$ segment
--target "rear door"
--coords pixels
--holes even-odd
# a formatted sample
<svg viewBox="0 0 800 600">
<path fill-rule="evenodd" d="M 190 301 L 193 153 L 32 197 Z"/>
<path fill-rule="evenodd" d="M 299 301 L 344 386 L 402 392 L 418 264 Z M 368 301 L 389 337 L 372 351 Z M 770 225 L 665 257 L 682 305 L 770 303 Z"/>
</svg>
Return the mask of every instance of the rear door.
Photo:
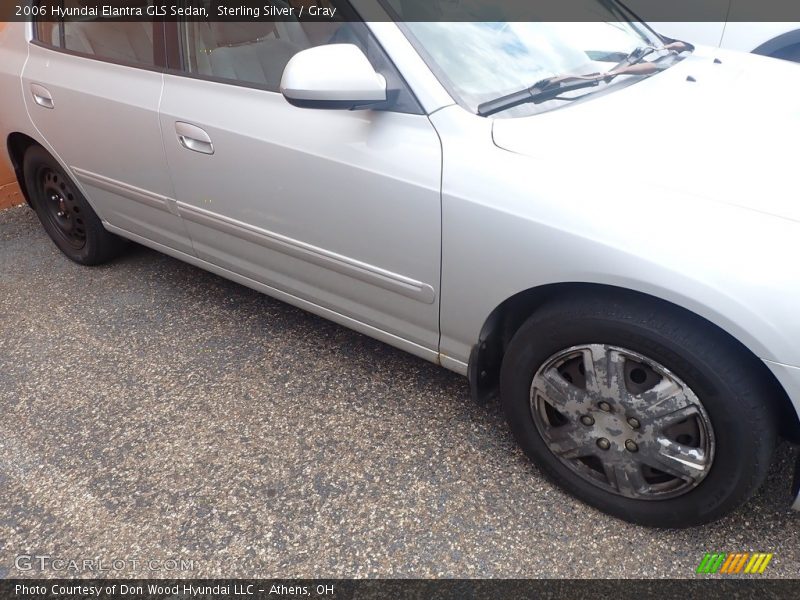
<svg viewBox="0 0 800 600">
<path fill-rule="evenodd" d="M 94 209 L 111 228 L 187 253 L 193 253 L 188 235 L 174 205 L 174 195 L 163 149 L 158 113 L 158 107 L 163 85 L 164 28 L 151 22 L 115 22 L 93 18 L 77 22 L 36 23 L 36 33 L 22 78 L 27 106 L 35 127 L 85 191 Z M 67 0 L 66 7 L 78 5 Z"/>
<path fill-rule="evenodd" d="M 441 216 L 440 200 L 441 146 L 435 130 L 362 23 L 188 23 L 180 25 L 185 65 L 166 75 L 160 120 L 180 213 L 185 220 L 198 256 L 218 267 L 264 285 L 276 295 L 332 318 L 429 358 L 435 358 L 438 344 L 438 318 Z M 389 80 L 400 98 L 394 111 L 303 110 L 290 105 L 277 90 L 287 60 L 301 49 L 334 41 L 358 42 Z"/>
</svg>

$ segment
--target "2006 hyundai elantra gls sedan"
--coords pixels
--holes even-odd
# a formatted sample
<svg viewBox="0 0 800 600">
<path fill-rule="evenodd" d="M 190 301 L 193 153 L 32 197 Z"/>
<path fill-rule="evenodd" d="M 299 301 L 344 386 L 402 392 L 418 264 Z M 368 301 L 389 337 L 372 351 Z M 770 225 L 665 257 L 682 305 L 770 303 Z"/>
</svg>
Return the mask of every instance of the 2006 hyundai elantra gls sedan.
<svg viewBox="0 0 800 600">
<path fill-rule="evenodd" d="M 498 395 L 511 429 L 525 452 L 554 482 L 594 507 L 635 523 L 663 527 L 688 526 L 716 520 L 744 503 L 763 482 L 778 439 L 800 436 L 800 233 L 796 143 L 800 136 L 800 66 L 776 60 L 703 48 L 659 37 L 610 0 L 586 0 L 593 22 L 410 22 L 375 18 L 376 2 L 325 2 L 338 13 L 330 22 L 117 22 L 87 13 L 85 4 L 64 4 L 84 13 L 70 19 L 11 24 L 0 34 L 0 130 L 25 195 L 58 248 L 78 264 L 95 265 L 114 259 L 130 239 L 345 325 L 467 376 L 476 401 Z M 199 2 L 215 15 L 216 2 Z M 386 1 L 386 12 L 403 7 Z"/>
</svg>

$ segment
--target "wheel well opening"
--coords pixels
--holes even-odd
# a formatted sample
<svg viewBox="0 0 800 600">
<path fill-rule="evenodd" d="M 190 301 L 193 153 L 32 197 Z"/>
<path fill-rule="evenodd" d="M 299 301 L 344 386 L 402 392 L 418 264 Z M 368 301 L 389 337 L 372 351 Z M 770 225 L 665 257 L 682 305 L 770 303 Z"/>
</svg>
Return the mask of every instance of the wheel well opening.
<svg viewBox="0 0 800 600">
<path fill-rule="evenodd" d="M 7 145 L 8 154 L 11 160 L 17 181 L 24 196 L 30 206 L 30 200 L 28 191 L 25 185 L 23 170 L 24 155 L 30 147 L 35 145 L 39 145 L 33 138 L 21 133 L 13 133 L 8 136 Z"/>
<path fill-rule="evenodd" d="M 765 364 L 741 342 L 708 320 L 675 304 L 649 295 L 618 287 L 595 284 L 569 283 L 544 286 L 523 291 L 509 298 L 498 306 L 487 318 L 470 358 L 469 376 L 473 397 L 480 402 L 486 402 L 498 394 L 500 368 L 506 348 L 517 331 L 528 318 L 544 305 L 577 297 L 586 300 L 601 302 L 612 300 L 619 302 L 644 300 L 661 305 L 666 309 L 680 312 L 694 319 L 700 319 L 703 323 L 736 347 L 743 359 L 753 366 L 770 390 L 770 397 L 774 399 L 773 405 L 782 425 L 781 436 L 796 443 L 800 443 L 800 420 L 785 390 Z"/>
</svg>

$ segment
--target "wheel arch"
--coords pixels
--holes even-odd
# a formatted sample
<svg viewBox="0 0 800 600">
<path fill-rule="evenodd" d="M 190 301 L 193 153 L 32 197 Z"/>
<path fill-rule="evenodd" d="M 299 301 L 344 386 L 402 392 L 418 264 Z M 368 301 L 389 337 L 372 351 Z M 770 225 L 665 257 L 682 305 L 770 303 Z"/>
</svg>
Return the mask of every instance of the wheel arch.
<svg viewBox="0 0 800 600">
<path fill-rule="evenodd" d="M 516 332 L 526 320 L 544 305 L 577 297 L 586 300 L 607 301 L 611 299 L 618 301 L 644 301 L 661 305 L 666 309 L 678 311 L 689 317 L 700 320 L 720 335 L 728 339 L 742 356 L 759 374 L 774 392 L 774 405 L 779 414 L 782 425 L 781 436 L 800 443 L 800 419 L 785 389 L 763 361 L 742 342 L 717 324 L 687 308 L 655 296 L 626 288 L 603 284 L 587 283 L 557 283 L 526 289 L 506 299 L 491 312 L 483 324 L 477 343 L 473 346 L 468 365 L 468 377 L 473 398 L 480 403 L 484 403 L 496 395 L 498 390 L 500 368 L 506 348 Z"/>
<path fill-rule="evenodd" d="M 15 175 L 21 191 L 29 206 L 31 206 L 29 194 L 25 184 L 25 180 L 23 170 L 24 156 L 28 149 L 33 146 L 42 146 L 39 142 L 27 135 L 19 132 L 14 132 L 9 135 L 7 139 L 7 151 L 13 167 Z"/>
</svg>

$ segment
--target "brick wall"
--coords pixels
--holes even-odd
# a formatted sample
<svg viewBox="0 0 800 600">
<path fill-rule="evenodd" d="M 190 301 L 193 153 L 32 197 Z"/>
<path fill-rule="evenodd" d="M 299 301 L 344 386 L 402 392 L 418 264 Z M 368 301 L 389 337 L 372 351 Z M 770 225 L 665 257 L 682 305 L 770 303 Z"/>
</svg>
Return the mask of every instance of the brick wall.
<svg viewBox="0 0 800 600">
<path fill-rule="evenodd" d="M 7 167 L 4 160 L 0 160 L 0 210 L 23 203 L 24 199 L 21 194 L 14 175 L 12 171 Z"/>
<path fill-rule="evenodd" d="M 15 180 L 15 178 L 10 170 L 4 163 L 5 162 L 0 161 L 0 186 L 3 186 Z"/>
<path fill-rule="evenodd" d="M 6 208 L 20 204 L 24 202 L 23 198 L 16 183 L 15 177 L 4 165 L 0 164 L 0 209 Z"/>
</svg>

